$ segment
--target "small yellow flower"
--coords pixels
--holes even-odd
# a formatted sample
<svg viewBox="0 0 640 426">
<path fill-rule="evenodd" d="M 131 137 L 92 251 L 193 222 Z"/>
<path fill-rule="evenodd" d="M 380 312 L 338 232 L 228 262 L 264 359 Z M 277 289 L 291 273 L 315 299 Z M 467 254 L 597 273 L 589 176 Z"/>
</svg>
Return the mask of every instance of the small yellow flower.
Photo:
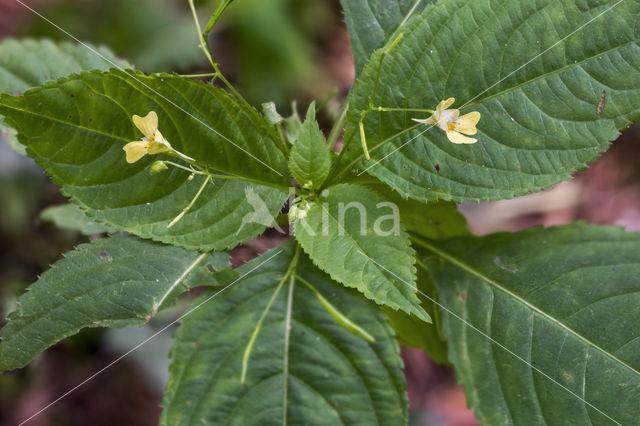
<svg viewBox="0 0 640 426">
<path fill-rule="evenodd" d="M 414 121 L 425 124 L 436 125 L 444 131 L 451 142 L 457 144 L 471 144 L 477 142 L 477 139 L 465 136 L 462 134 L 473 135 L 477 133 L 476 126 L 482 116 L 477 110 L 461 116 L 459 109 L 446 109 L 455 102 L 455 98 L 452 97 L 440 102 L 432 116 L 426 119 L 412 119 Z"/>
<path fill-rule="evenodd" d="M 144 136 L 142 140 L 127 143 L 123 148 L 126 153 L 126 162 L 133 163 L 141 159 L 144 155 L 148 154 L 152 155 L 167 152 L 171 149 L 171 145 L 164 138 L 158 129 L 158 118 L 155 111 L 151 111 L 144 118 L 134 114 L 132 119 L 136 127 L 142 132 Z"/>
</svg>

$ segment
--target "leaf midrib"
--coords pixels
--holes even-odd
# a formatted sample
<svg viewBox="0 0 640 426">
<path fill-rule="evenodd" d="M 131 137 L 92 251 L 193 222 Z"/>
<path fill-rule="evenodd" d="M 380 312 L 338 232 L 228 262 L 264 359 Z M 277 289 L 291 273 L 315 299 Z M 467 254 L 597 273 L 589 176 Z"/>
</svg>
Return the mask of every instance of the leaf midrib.
<svg viewBox="0 0 640 426">
<path fill-rule="evenodd" d="M 487 276 L 462 260 L 447 252 L 433 245 L 427 241 L 414 235 L 411 235 L 411 240 L 443 259 L 458 267 L 465 272 L 476 277 L 520 303 L 526 307 L 564 330 L 588 346 L 596 349 L 615 362 L 624 366 L 640 377 L 640 372 L 614 355 L 575 331 L 542 310 L 508 289 L 501 283 Z"/>
</svg>

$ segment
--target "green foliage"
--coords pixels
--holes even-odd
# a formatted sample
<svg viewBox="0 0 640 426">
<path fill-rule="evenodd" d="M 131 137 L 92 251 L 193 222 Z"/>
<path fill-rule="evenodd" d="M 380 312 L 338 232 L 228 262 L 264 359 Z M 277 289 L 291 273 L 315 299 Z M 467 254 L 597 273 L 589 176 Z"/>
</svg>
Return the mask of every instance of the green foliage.
<svg viewBox="0 0 640 426">
<path fill-rule="evenodd" d="M 220 263 L 208 255 L 144 241 L 126 235 L 115 235 L 109 238 L 95 240 L 90 244 L 83 244 L 57 262 L 34 283 L 20 299 L 18 309 L 8 316 L 8 323 L 0 333 L 0 371 L 22 367 L 32 360 L 36 355 L 50 346 L 86 327 L 126 327 L 144 324 L 159 310 L 172 304 L 176 296 L 188 289 L 183 282 L 195 268 L 208 262 Z"/>
<path fill-rule="evenodd" d="M 435 303 L 438 299 L 437 290 L 428 270 L 419 262 L 416 282 L 419 293 L 419 297 L 422 306 L 432 319 L 432 323 L 427 323 L 413 315 L 400 311 L 395 311 L 387 307 L 382 307 L 389 323 L 396 333 L 396 338 L 401 345 L 421 349 L 428 352 L 431 358 L 440 364 L 449 364 L 447 349 L 447 342 L 441 331 L 441 312 L 439 306 Z"/>
<path fill-rule="evenodd" d="M 278 171 L 287 168 L 284 156 L 272 138 L 272 133 L 255 111 L 241 105 L 223 91 L 201 83 L 171 75 L 147 76 L 113 70 L 108 73 L 88 72 L 48 84 L 19 97 L 3 96 L 0 100 L 0 110 L 20 132 L 20 140 L 28 147 L 28 151 L 72 200 L 83 209 L 92 220 L 148 238 L 193 249 L 220 250 L 232 247 L 261 233 L 271 223 L 247 222 L 246 217 L 263 206 L 272 216 L 276 215 L 287 195 L 284 191 L 264 185 L 286 188 L 287 177 Z M 196 159 L 206 166 L 261 185 L 240 181 L 218 179 L 208 185 L 191 211 L 172 228 L 166 227 L 194 197 L 205 177 L 199 176 L 190 181 L 190 172 L 175 168 L 151 177 L 146 169 L 157 158 L 147 156 L 135 164 L 126 164 L 122 148 L 125 143 L 143 137 L 130 121 L 133 114 L 144 115 L 151 110 L 158 111 L 160 131 L 175 148 Z"/>
<path fill-rule="evenodd" d="M 356 288 L 368 298 L 395 310 L 399 309 L 430 322 L 429 316 L 420 305 L 416 294 L 413 250 L 410 246 L 408 237 L 399 222 L 395 223 L 393 219 L 394 209 L 382 197 L 365 187 L 346 184 L 331 187 L 326 198 L 313 203 L 306 218 L 298 220 L 295 225 L 295 236 L 314 263 L 336 280 L 347 286 Z"/>
<path fill-rule="evenodd" d="M 89 235 L 100 234 L 113 231 L 114 230 L 101 224 L 95 222 L 88 218 L 84 212 L 78 207 L 72 204 L 50 207 L 42 211 L 40 218 L 46 222 L 50 222 L 59 228 L 80 232 L 85 235 Z"/>
<path fill-rule="evenodd" d="M 640 342 L 638 335 L 640 288 L 637 278 L 640 268 L 637 257 L 640 235 L 617 228 L 577 224 L 547 229 L 536 228 L 513 234 L 496 234 L 481 238 L 473 237 L 456 238 L 445 242 L 427 242 L 422 245 L 427 262 L 437 284 L 441 302 L 444 306 L 444 334 L 449 340 L 450 357 L 465 388 L 470 405 L 480 420 L 487 424 L 529 423 L 538 424 L 559 424 L 569 419 L 576 424 L 634 424 L 638 418 L 638 400 L 640 396 Z"/>
<path fill-rule="evenodd" d="M 636 19 L 640 11 L 640 3 L 633 1 L 538 2 L 449 0 L 428 7 L 403 27 L 404 37 L 384 60 L 373 106 L 434 109 L 441 100 L 454 96 L 461 113 L 478 110 L 482 115 L 477 134 L 478 142 L 472 145 L 456 145 L 447 140 L 442 130 L 413 122 L 411 118 L 424 118 L 424 113 L 394 112 L 370 112 L 364 122 L 371 161 L 362 161 L 358 125 L 362 112 L 368 109 L 376 79 L 381 51 L 372 56 L 353 90 L 345 139 L 349 151 L 338 165 L 337 170 L 365 169 L 405 196 L 426 202 L 441 199 L 459 202 L 506 198 L 541 190 L 571 177 L 571 173 L 584 168 L 618 136 L 618 132 L 640 116 L 639 30 Z M 596 113 L 604 88 L 607 93 L 607 102 L 601 114 Z"/>
<path fill-rule="evenodd" d="M 394 31 L 407 19 L 411 16 L 420 13 L 431 0 L 341 0 L 340 2 L 344 10 L 346 27 L 349 31 L 351 48 L 357 74 L 359 74 L 374 50 L 382 46 Z"/>
<path fill-rule="evenodd" d="M 331 160 L 327 143 L 320 129 L 315 116 L 315 104 L 311 103 L 306 118 L 299 135 L 291 151 L 289 158 L 289 168 L 293 176 L 300 185 L 311 188 L 320 188 L 328 176 L 331 165 Z"/>
<path fill-rule="evenodd" d="M 27 89 L 41 85 L 47 81 L 85 70 L 100 69 L 106 70 L 116 65 L 125 68 L 131 67 L 126 61 L 115 57 L 111 51 L 104 47 L 89 47 L 67 42 L 55 43 L 49 40 L 15 39 L 5 39 L 0 44 L 0 93 L 7 93 L 17 95 L 24 93 Z M 7 135 L 10 143 L 19 152 L 24 153 L 24 147 L 18 143 L 14 130 L 6 126 L 1 126 L 2 118 L 0 114 L 0 132 Z"/>
<path fill-rule="evenodd" d="M 183 316 L 171 354 L 173 362 L 161 420 L 164 424 L 407 424 L 407 403 L 398 343 L 426 350 L 437 362 L 453 364 L 477 418 L 486 424 L 636 424 L 639 417 L 640 373 L 638 254 L 640 235 L 616 228 L 579 224 L 472 238 L 455 202 L 508 198 L 552 186 L 593 161 L 623 129 L 640 116 L 639 1 L 465 0 L 343 0 L 358 79 L 345 105 L 346 125 L 342 153 L 330 151 L 345 126 L 345 114 L 339 114 L 327 142 L 318 123 L 312 102 L 303 125 L 293 102 L 292 115 L 284 119 L 271 101 L 258 113 L 219 70 L 204 39 L 230 2 L 223 2 L 204 31 L 202 46 L 214 70 L 208 83 L 175 74 L 152 74 L 112 69 L 78 46 L 28 40 L 0 42 L 0 113 L 27 151 L 74 203 L 44 211 L 42 218 L 86 234 L 128 231 L 78 247 L 56 263 L 25 293 L 0 334 L 0 371 L 23 366 L 48 347 L 86 327 L 142 325 L 184 291 L 196 286 L 208 287 Z M 243 46 L 260 33 L 260 52 L 251 61 L 265 61 L 276 45 L 282 66 L 308 62 L 308 56 L 288 57 L 301 46 L 290 34 L 293 23 L 281 7 L 290 1 L 254 1 L 233 12 L 244 21 L 242 35 L 229 37 Z M 233 270 L 226 252 L 287 218 L 296 238 Z M 473 144 L 457 145 L 446 137 L 460 125 L 452 108 L 481 114 Z M 128 164 L 122 147 L 131 142 L 145 156 Z M 450 96 L 457 100 L 447 113 L 430 111 Z M 270 79 L 241 72 L 240 80 L 271 85 Z M 150 5 L 143 1 L 132 7 L 132 22 Z M 158 127 L 151 121 L 139 121 L 151 111 L 158 113 Z M 443 120 L 434 128 L 411 119 Z M 163 28 L 161 40 L 173 37 L 170 28 Z M 149 26 L 162 14 L 149 14 Z M 289 215 L 282 204 L 291 196 Z M 373 159 L 364 161 L 366 145 Z"/>
<path fill-rule="evenodd" d="M 211 290 L 194 302 L 194 310 L 183 321 L 175 336 L 176 344 L 172 351 L 171 378 L 163 404 L 162 424 L 170 425 L 213 424 L 370 424 L 401 425 L 407 422 L 407 403 L 398 346 L 376 305 L 363 299 L 359 294 L 334 282 L 303 256 L 298 264 L 292 264 L 297 244 L 287 243 L 261 256 L 238 269 L 241 278 L 218 296 Z M 299 281 L 298 276 L 309 283 L 347 316 L 376 338 L 373 344 L 346 330 L 330 315 L 311 291 Z M 278 293 L 259 334 L 249 363 L 247 379 L 243 385 L 240 380 L 242 355 L 261 314 L 282 279 L 286 284 Z"/>
<path fill-rule="evenodd" d="M 424 203 L 410 199 L 404 199 L 396 192 L 384 184 L 383 183 L 367 184 L 388 201 L 393 203 L 398 206 L 402 222 L 406 229 L 411 232 L 429 238 L 443 238 L 460 235 L 465 235 L 469 234 L 466 224 L 466 220 L 464 216 L 458 212 L 456 204 L 452 202 L 446 202 Z"/>
</svg>

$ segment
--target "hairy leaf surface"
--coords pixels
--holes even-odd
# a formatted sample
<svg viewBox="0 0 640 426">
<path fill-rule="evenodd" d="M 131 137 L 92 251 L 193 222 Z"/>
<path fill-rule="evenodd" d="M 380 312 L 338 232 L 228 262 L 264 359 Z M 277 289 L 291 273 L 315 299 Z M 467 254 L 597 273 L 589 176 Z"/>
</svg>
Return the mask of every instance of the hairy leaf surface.
<svg viewBox="0 0 640 426">
<path fill-rule="evenodd" d="M 349 287 L 355 287 L 368 298 L 395 310 L 399 309 L 415 315 L 425 321 L 430 322 L 429 316 L 420 305 L 416 292 L 415 281 L 414 252 L 410 245 L 408 237 L 399 221 L 398 210 L 390 203 L 373 191 L 365 187 L 348 184 L 343 184 L 329 188 L 327 198 L 313 203 L 306 218 L 298 220 L 295 224 L 295 236 L 316 265 L 331 275 L 331 277 Z"/>
<path fill-rule="evenodd" d="M 360 111 L 367 110 L 374 88 L 381 52 L 376 52 L 366 66 L 352 93 L 345 139 L 347 150 L 335 170 L 366 170 L 388 184 L 403 195 L 424 201 L 443 199 L 456 201 L 510 198 L 545 188 L 569 178 L 575 171 L 583 169 L 609 146 L 609 142 L 640 116 L 640 48 L 638 44 L 640 5 L 638 0 L 588 0 L 579 2 L 490 0 L 448 0 L 429 5 L 419 17 L 413 17 L 403 28 L 404 36 L 384 60 L 374 106 L 393 108 L 434 108 L 442 100 L 453 96 L 462 114 L 477 110 L 482 114 L 477 133 L 478 142 L 472 145 L 457 145 L 450 142 L 441 129 L 413 122 L 411 118 L 424 118 L 427 113 L 405 112 L 370 112 L 364 122 L 371 161 L 364 161 L 358 129 Z M 607 95 L 604 110 L 597 114 L 604 89 Z M 332 178 L 338 180 L 341 174 L 333 173 Z"/>
<path fill-rule="evenodd" d="M 9 315 L 7 324 L 0 333 L 0 370 L 8 370 L 24 366 L 38 354 L 52 345 L 86 327 L 124 327 L 140 325 L 148 321 L 160 309 L 172 303 L 177 295 L 188 289 L 183 282 L 193 270 L 208 263 L 221 266 L 219 256 L 229 257 L 225 254 L 204 254 L 141 240 L 131 236 L 115 235 L 109 238 L 95 240 L 90 244 L 80 245 L 56 263 L 39 278 L 19 300 L 19 307 Z"/>
<path fill-rule="evenodd" d="M 338 424 L 369 424 L 402 425 L 407 423 L 407 403 L 399 349 L 392 336 L 392 331 L 375 305 L 354 291 L 345 288 L 320 271 L 303 255 L 294 273 L 310 284 L 335 306 L 374 337 L 376 343 L 371 343 L 343 328 L 325 309 L 314 294 L 298 278 L 292 283 L 288 277 L 276 296 L 259 333 L 250 359 L 245 384 L 240 382 L 243 353 L 263 311 L 287 271 L 296 247 L 290 242 L 271 251 L 239 268 L 240 280 L 185 318 L 175 335 L 176 343 L 172 351 L 171 377 L 163 404 L 162 424 L 171 425 L 220 424 L 300 424 L 315 425 Z M 196 306 L 216 294 L 213 289 L 194 302 Z"/>
<path fill-rule="evenodd" d="M 483 424 L 565 424 L 568 418 L 574 424 L 635 424 L 640 417 L 640 307 L 639 261 L 640 234 L 627 232 L 619 228 L 574 224 L 550 229 L 536 228 L 512 234 L 502 233 L 481 237 L 461 237 L 423 244 L 428 265 L 437 284 L 440 301 L 445 306 L 443 330 L 449 341 L 450 360 L 455 364 L 458 378 L 464 386 L 470 406 Z"/>
<path fill-rule="evenodd" d="M 143 237 L 202 251 L 227 249 L 256 236 L 272 223 L 287 196 L 288 178 L 271 170 L 286 170 L 286 160 L 274 141 L 269 127 L 254 110 L 243 107 L 224 91 L 202 83 L 171 75 L 147 76 L 113 70 L 108 73 L 94 72 L 80 74 L 31 90 L 21 97 L 3 96 L 0 100 L 0 112 L 8 117 L 28 151 L 72 200 L 94 220 L 120 230 L 125 230 Z M 124 144 L 143 137 L 130 120 L 134 114 L 143 115 L 152 110 L 159 115 L 159 129 L 172 146 L 206 166 L 256 183 L 216 178 L 214 185 L 209 184 L 190 211 L 174 226 L 167 230 L 167 225 L 192 201 L 204 179 L 202 175 L 190 181 L 189 172 L 172 167 L 168 171 L 150 176 L 147 166 L 164 156 L 147 156 L 133 164 L 125 163 Z"/>
</svg>

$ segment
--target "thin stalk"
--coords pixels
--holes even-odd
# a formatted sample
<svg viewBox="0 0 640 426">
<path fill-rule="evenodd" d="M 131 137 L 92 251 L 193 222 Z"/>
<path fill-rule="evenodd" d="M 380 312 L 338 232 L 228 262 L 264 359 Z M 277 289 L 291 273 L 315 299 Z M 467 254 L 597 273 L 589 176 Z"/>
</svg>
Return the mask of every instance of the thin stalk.
<svg viewBox="0 0 640 426">
<path fill-rule="evenodd" d="M 217 64 L 215 63 L 208 47 L 208 42 L 205 41 L 201 27 L 199 21 L 194 3 L 194 0 L 188 0 L 189 5 L 193 15 L 198 35 L 199 39 L 199 46 L 203 51 L 206 57 L 217 73 L 219 72 L 217 68 Z"/>
<path fill-rule="evenodd" d="M 367 147 L 365 134 L 363 122 L 361 120 L 359 123 L 359 127 L 362 145 L 364 156 L 366 160 L 370 160 L 370 157 L 369 152 Z"/>
<path fill-rule="evenodd" d="M 371 96 L 369 105 L 371 110 L 373 107 L 373 101 L 375 97 L 378 88 L 379 80 L 384 59 L 401 39 L 405 33 L 399 33 L 397 37 L 393 41 L 383 52 L 380 59 L 378 67 L 376 79 L 373 91 Z"/>
<path fill-rule="evenodd" d="M 169 229 L 174 225 L 190 210 L 204 190 L 207 184 L 211 180 L 211 176 L 207 176 L 204 181 L 200 188 L 193 199 L 185 209 L 168 224 L 166 228 Z"/>
<path fill-rule="evenodd" d="M 194 78 L 213 77 L 218 76 L 218 73 L 216 72 L 212 72 L 214 73 L 210 73 L 190 74 L 180 74 L 181 77 Z"/>
<path fill-rule="evenodd" d="M 233 0 L 223 0 L 218 6 L 209 21 L 206 27 L 203 35 L 206 37 L 211 31 L 223 13 L 229 5 Z"/>
<path fill-rule="evenodd" d="M 350 332 L 359 336 L 372 343 L 375 343 L 375 338 L 372 336 L 365 330 L 357 324 L 352 321 L 338 309 L 334 306 L 326 299 L 322 295 L 314 286 L 297 274 L 295 276 L 297 280 L 303 283 L 309 290 L 313 292 L 323 306 L 334 319 L 341 325 Z"/>
<path fill-rule="evenodd" d="M 293 276 L 293 272 L 297 267 L 300 255 L 300 247 L 298 246 L 286 272 L 278 284 L 267 305 L 262 313 L 246 347 L 243 355 L 241 379 L 242 384 L 245 382 L 248 369 L 249 360 L 254 346 L 264 321 L 280 290 L 288 278 Z"/>
<path fill-rule="evenodd" d="M 290 334 L 291 326 L 293 293 L 295 281 L 295 277 L 291 274 L 287 300 L 287 307 L 285 323 L 284 361 L 283 364 L 283 411 L 282 415 L 283 419 L 283 426 L 287 426 L 288 402 L 288 380 L 289 370 L 288 366 L 289 360 Z"/>
<path fill-rule="evenodd" d="M 275 126 L 277 130 L 279 140 L 287 156 L 287 158 L 290 152 L 290 144 L 286 138 L 281 123 L 277 123 Z"/>
<path fill-rule="evenodd" d="M 208 32 L 202 32 L 194 2 L 194 0 L 188 0 L 194 19 L 199 39 L 199 46 L 203 51 L 208 60 L 214 69 L 215 73 L 217 76 L 237 98 L 247 105 L 249 105 L 246 101 L 229 81 L 224 76 L 221 72 L 218 65 L 214 60 L 210 52 L 211 50 L 207 39 L 205 38 L 208 34 Z M 229 0 L 227 4 L 231 2 L 233 0 Z M 207 27 L 210 32 L 209 24 Z M 216 20 L 219 18 L 219 15 Z"/>
<path fill-rule="evenodd" d="M 171 165 L 177 168 L 182 169 L 189 172 L 193 174 L 204 175 L 208 175 L 210 174 L 203 171 L 197 170 L 193 168 L 180 165 L 180 164 L 165 160 L 164 163 L 167 164 Z"/>
<path fill-rule="evenodd" d="M 333 149 L 345 125 L 346 121 L 349 104 L 346 100 L 341 107 L 337 118 L 331 130 L 327 139 L 327 144 L 330 149 Z"/>
<path fill-rule="evenodd" d="M 434 112 L 433 110 L 429 109 L 407 108 L 390 108 L 378 106 L 377 107 L 373 107 L 373 110 L 376 111 L 389 112 L 393 111 L 414 112 L 425 112 L 433 114 Z"/>
<path fill-rule="evenodd" d="M 241 384 L 245 383 L 248 366 L 249 361 L 255 342 L 258 336 L 265 318 L 270 310 L 271 307 L 285 282 L 288 277 L 286 274 L 280 281 L 272 295 L 267 305 L 263 311 L 256 325 L 248 343 L 245 349 L 242 360 Z"/>
</svg>

